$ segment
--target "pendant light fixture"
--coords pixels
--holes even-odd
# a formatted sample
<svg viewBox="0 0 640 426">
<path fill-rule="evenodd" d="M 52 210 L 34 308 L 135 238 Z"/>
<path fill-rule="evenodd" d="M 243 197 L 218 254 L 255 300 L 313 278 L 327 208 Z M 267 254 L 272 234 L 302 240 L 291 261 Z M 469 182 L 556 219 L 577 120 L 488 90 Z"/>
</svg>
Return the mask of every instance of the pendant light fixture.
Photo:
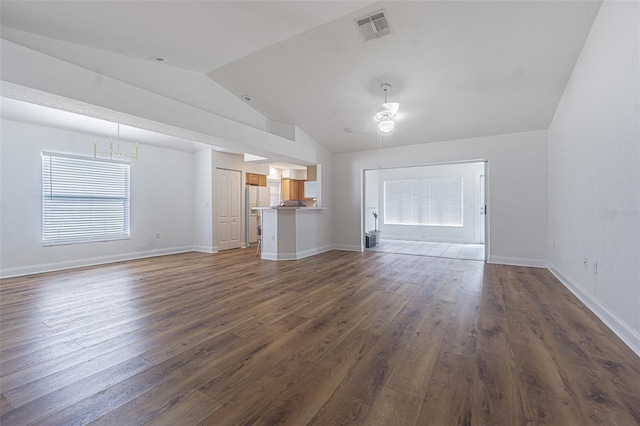
<svg viewBox="0 0 640 426">
<path fill-rule="evenodd" d="M 117 139 L 115 144 L 113 138 L 110 138 L 109 145 L 109 152 L 98 152 L 98 143 L 95 139 L 93 143 L 94 147 L 94 158 L 98 158 L 98 154 L 108 155 L 110 160 L 113 161 L 114 157 L 118 158 L 118 157 L 122 158 L 123 157 L 132 159 L 134 163 L 137 163 L 138 157 L 138 143 L 135 143 L 134 150 L 132 154 L 125 153 L 121 151 L 120 146 L 120 125 L 121 124 L 117 123 Z"/>
<path fill-rule="evenodd" d="M 378 129 L 381 134 L 389 134 L 394 130 L 395 126 L 394 118 L 396 117 L 399 109 L 399 103 L 395 102 L 387 102 L 387 93 L 390 89 L 392 85 L 385 83 L 380 86 L 384 93 L 384 103 L 377 110 L 374 118 L 378 123 Z"/>
</svg>

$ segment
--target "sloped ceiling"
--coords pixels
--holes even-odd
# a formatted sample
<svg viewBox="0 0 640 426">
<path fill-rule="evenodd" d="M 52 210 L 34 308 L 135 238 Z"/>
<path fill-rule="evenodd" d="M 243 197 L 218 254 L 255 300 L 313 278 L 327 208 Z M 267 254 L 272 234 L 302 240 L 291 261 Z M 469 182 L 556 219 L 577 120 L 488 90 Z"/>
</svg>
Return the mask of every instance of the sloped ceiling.
<svg viewBox="0 0 640 426">
<path fill-rule="evenodd" d="M 165 56 L 167 65 L 204 73 L 238 97 L 249 95 L 253 100 L 249 105 L 272 120 L 294 124 L 335 153 L 376 148 L 377 138 L 373 114 L 383 100 L 382 83 L 392 84 L 388 100 L 401 103 L 396 131 L 382 139 L 385 146 L 398 146 L 547 128 L 599 8 L 600 1 L 391 1 L 387 2 L 279 1 L 62 2 L 54 1 L 2 1 L 2 26 L 139 58 Z M 392 34 L 364 44 L 353 19 L 384 8 L 392 28 Z"/>
</svg>

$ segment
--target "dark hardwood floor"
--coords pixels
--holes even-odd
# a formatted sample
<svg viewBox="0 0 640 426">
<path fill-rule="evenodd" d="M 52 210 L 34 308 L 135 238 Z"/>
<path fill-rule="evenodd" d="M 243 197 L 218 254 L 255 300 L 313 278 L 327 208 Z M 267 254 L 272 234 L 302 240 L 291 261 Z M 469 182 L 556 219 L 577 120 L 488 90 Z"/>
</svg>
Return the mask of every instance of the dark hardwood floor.
<svg viewBox="0 0 640 426">
<path fill-rule="evenodd" d="M 256 259 L 254 250 L 239 250 L 215 254 L 189 253 L 2 280 L 0 284 L 0 424 L 5 425 L 139 425 L 348 425 L 640 425 L 640 359 L 628 348 L 546 270 L 396 254 L 333 251 L 298 261 L 273 262 Z"/>
</svg>

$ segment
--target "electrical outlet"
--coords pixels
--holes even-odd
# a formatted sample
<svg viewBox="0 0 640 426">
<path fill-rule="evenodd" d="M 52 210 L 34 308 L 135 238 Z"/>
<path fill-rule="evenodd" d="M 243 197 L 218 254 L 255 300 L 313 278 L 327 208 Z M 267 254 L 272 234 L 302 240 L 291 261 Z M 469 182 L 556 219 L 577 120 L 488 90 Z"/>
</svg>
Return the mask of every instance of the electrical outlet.
<svg viewBox="0 0 640 426">
<path fill-rule="evenodd" d="M 552 246 L 555 251 L 556 247 L 556 242 L 554 241 L 553 240 L 552 245 Z"/>
<path fill-rule="evenodd" d="M 588 267 L 588 261 L 587 257 L 584 257 L 583 264 L 585 269 L 589 268 Z"/>
<path fill-rule="evenodd" d="M 160 233 L 156 233 L 155 237 L 156 239 L 160 239 Z"/>
<path fill-rule="evenodd" d="M 597 275 L 598 273 L 598 263 L 596 262 L 594 262 L 593 271 L 594 275 Z"/>
</svg>

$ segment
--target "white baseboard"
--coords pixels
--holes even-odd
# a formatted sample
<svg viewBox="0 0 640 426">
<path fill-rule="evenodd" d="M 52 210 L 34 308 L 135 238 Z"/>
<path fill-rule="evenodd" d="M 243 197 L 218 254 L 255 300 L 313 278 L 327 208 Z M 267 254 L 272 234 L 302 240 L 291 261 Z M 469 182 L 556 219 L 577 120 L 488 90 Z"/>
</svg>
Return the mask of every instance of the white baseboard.
<svg viewBox="0 0 640 426">
<path fill-rule="evenodd" d="M 337 245 L 333 245 L 332 249 L 336 250 L 349 251 L 355 251 L 359 252 L 363 251 L 363 250 L 361 246 L 353 245 L 343 245 L 339 244 Z"/>
<path fill-rule="evenodd" d="M 277 255 L 276 253 L 266 252 L 262 251 L 261 255 L 261 259 L 266 260 L 278 261 Z"/>
<path fill-rule="evenodd" d="M 218 251 L 216 247 L 212 246 L 193 246 L 193 251 L 201 252 L 206 253 L 211 253 L 209 254 L 215 253 Z"/>
<path fill-rule="evenodd" d="M 508 265 L 517 266 L 533 267 L 542 268 L 546 268 L 547 264 L 546 260 L 510 257 L 498 256 L 489 256 L 487 263 Z"/>
<path fill-rule="evenodd" d="M 284 253 L 263 252 L 261 257 L 265 260 L 275 260 L 279 261 L 286 260 L 296 260 L 301 259 L 319 254 L 325 252 L 332 250 L 333 246 L 329 245 L 327 246 L 319 247 L 303 251 L 296 253 L 292 252 Z"/>
<path fill-rule="evenodd" d="M 196 250 L 191 245 L 184 247 L 179 247 L 118 254 L 116 255 L 104 256 L 82 259 L 76 259 L 67 261 L 47 263 L 17 267 L 5 268 L 0 270 L 0 278 L 7 278 L 35 274 L 96 265 L 111 263 L 130 260 L 152 257 L 188 252 Z"/>
<path fill-rule="evenodd" d="M 551 273 L 570 291 L 596 315 L 601 320 L 628 346 L 640 357 L 640 334 L 627 325 L 626 323 L 610 312 L 597 301 L 589 294 L 585 292 L 578 286 L 560 272 L 555 265 L 550 264 L 548 268 Z"/>
<path fill-rule="evenodd" d="M 285 260 L 283 261 L 290 260 L 296 260 L 297 258 L 296 253 L 294 252 L 281 252 L 277 254 L 277 260 Z"/>
<path fill-rule="evenodd" d="M 302 251 L 298 253 L 297 254 L 297 259 L 300 259 L 313 256 L 322 253 L 329 251 L 333 249 L 333 245 L 327 245 L 329 246 L 318 247 L 311 249 Z"/>
</svg>

